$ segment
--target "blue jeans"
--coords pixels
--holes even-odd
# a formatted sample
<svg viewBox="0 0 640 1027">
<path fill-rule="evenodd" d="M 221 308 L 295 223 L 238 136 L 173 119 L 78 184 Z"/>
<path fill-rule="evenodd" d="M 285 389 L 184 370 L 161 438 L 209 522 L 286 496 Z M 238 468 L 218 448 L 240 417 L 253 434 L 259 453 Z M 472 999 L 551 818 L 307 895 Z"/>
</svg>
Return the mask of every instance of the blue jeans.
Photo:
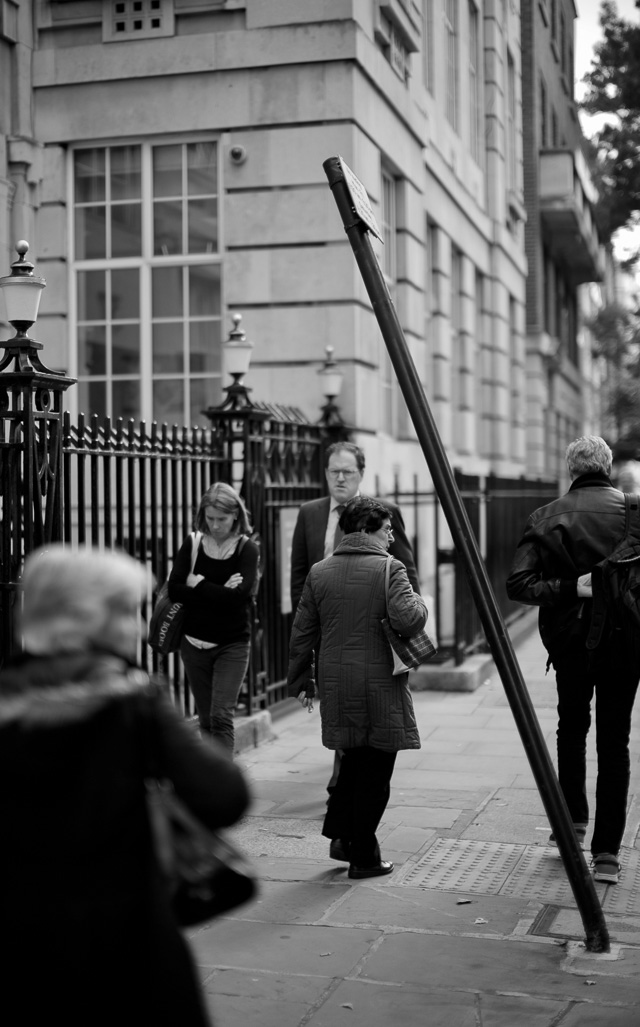
<svg viewBox="0 0 640 1027">
<path fill-rule="evenodd" d="M 180 651 L 189 687 L 194 698 L 201 731 L 216 738 L 233 752 L 235 739 L 234 726 L 234 712 L 249 662 L 250 644 L 248 640 L 204 649 L 196 647 L 183 637 Z"/>
<path fill-rule="evenodd" d="M 586 761 L 587 737 L 591 724 L 591 707 L 595 695 L 595 715 L 597 762 L 596 805 L 591 854 L 606 852 L 618 854 L 625 828 L 630 774 L 629 743 L 632 713 L 640 672 L 640 657 L 638 641 L 635 637 L 626 638 L 622 632 L 616 632 L 611 640 L 602 642 L 593 655 L 588 654 L 582 638 L 568 642 L 561 653 L 553 658 L 558 694 L 558 713 L 557 746 L 559 782 L 573 823 L 589 823 L 586 781 Z"/>
</svg>

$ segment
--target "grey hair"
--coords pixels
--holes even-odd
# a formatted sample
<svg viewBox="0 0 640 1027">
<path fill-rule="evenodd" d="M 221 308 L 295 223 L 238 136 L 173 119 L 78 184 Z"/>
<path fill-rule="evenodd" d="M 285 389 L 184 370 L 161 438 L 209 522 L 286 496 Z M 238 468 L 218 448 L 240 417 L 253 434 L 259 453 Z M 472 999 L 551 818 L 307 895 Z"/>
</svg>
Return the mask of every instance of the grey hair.
<svg viewBox="0 0 640 1027">
<path fill-rule="evenodd" d="M 585 473 L 601 472 L 609 476 L 612 469 L 613 454 L 607 443 L 600 436 L 590 435 L 577 438 L 567 447 L 566 454 L 567 467 L 572 480 Z"/>
<path fill-rule="evenodd" d="M 89 546 L 72 549 L 61 544 L 52 544 L 35 551 L 27 557 L 21 584 L 22 602 L 17 619 L 17 629 L 29 653 L 52 655 L 65 652 L 81 652 L 99 646 L 110 624 L 112 616 L 140 604 L 151 585 L 151 572 L 135 559 L 122 552 L 100 550 Z"/>
</svg>

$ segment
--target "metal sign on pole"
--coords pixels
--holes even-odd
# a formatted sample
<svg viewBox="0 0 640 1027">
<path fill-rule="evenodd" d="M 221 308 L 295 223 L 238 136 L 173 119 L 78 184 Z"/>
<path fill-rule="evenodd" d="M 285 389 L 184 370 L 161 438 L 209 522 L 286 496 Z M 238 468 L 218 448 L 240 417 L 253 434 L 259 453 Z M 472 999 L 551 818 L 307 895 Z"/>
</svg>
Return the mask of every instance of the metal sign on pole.
<svg viewBox="0 0 640 1027">
<path fill-rule="evenodd" d="M 595 952 L 609 951 L 609 934 L 593 881 L 580 846 L 513 648 L 442 442 L 370 239 L 369 232 L 380 236 L 364 187 L 339 156 L 325 160 L 323 166 L 378 322 L 455 545 L 460 554 L 479 615 L 542 800 L 585 928 L 587 950 Z"/>
</svg>

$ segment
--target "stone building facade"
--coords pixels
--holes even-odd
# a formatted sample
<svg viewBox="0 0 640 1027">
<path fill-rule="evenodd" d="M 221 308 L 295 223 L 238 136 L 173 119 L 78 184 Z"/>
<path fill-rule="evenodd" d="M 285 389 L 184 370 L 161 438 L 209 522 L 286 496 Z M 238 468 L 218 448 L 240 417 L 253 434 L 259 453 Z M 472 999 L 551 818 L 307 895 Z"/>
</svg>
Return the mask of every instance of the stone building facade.
<svg viewBox="0 0 640 1027">
<path fill-rule="evenodd" d="M 79 379 L 67 400 L 73 410 L 180 423 L 203 422 L 202 409 L 220 401 L 225 380 L 220 348 L 237 309 L 254 347 L 249 380 L 255 398 L 298 406 L 314 421 L 323 401 L 317 373 L 329 344 L 344 375 L 340 410 L 366 448 L 371 476 L 390 489 L 394 473 L 429 488 L 429 476 L 323 171 L 323 160 L 339 153 L 365 185 L 384 238 L 379 260 L 451 462 L 469 474 L 554 476 L 562 441 L 580 429 L 582 384 L 577 339 L 576 288 L 600 275 L 600 252 L 590 213 L 593 196 L 580 152 L 580 133 L 572 97 L 571 43 L 575 10 L 570 0 L 151 0 L 3 0 L 0 45 L 0 245 L 8 266 L 17 237 L 30 240 L 30 255 L 47 281 L 37 331 L 50 363 Z M 574 230 L 581 236 L 579 271 L 567 241 Z M 566 187 L 557 210 L 556 177 Z"/>
</svg>

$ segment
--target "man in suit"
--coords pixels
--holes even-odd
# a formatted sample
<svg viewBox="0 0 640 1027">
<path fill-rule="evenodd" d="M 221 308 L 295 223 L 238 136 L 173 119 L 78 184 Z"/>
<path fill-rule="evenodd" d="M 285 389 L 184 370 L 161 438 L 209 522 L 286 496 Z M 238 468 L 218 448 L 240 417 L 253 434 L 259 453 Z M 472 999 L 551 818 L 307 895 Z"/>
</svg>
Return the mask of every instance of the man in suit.
<svg viewBox="0 0 640 1027">
<path fill-rule="evenodd" d="M 352 498 L 360 493 L 360 485 L 365 471 L 365 458 L 363 450 L 357 445 L 347 442 L 337 442 L 328 447 L 325 456 L 325 472 L 330 496 L 304 503 L 300 508 L 292 540 L 291 569 L 291 599 L 292 609 L 295 615 L 307 575 L 312 565 L 331 555 L 342 536 L 338 521 L 344 507 Z M 407 538 L 402 514 L 396 504 L 385 499 L 380 501 L 389 511 L 394 540 L 389 547 L 389 553 L 402 562 L 406 568 L 413 590 L 419 594 L 420 588 L 412 548 Z M 333 771 L 327 790 L 331 793 L 337 779 L 340 765 L 340 750 L 336 750 Z"/>
<path fill-rule="evenodd" d="M 328 447 L 325 456 L 325 472 L 330 496 L 304 503 L 300 509 L 293 535 L 291 559 L 291 601 L 294 615 L 301 596 L 307 575 L 312 565 L 330 555 L 342 535 L 338 526 L 338 520 L 343 508 L 352 498 L 360 493 L 360 485 L 365 471 L 365 458 L 363 450 L 357 445 L 347 442 L 338 442 Z M 413 590 L 419 594 L 420 588 L 412 549 L 408 540 L 402 515 L 397 505 L 385 499 L 380 500 L 389 510 L 394 539 L 388 551 L 405 565 Z"/>
</svg>

